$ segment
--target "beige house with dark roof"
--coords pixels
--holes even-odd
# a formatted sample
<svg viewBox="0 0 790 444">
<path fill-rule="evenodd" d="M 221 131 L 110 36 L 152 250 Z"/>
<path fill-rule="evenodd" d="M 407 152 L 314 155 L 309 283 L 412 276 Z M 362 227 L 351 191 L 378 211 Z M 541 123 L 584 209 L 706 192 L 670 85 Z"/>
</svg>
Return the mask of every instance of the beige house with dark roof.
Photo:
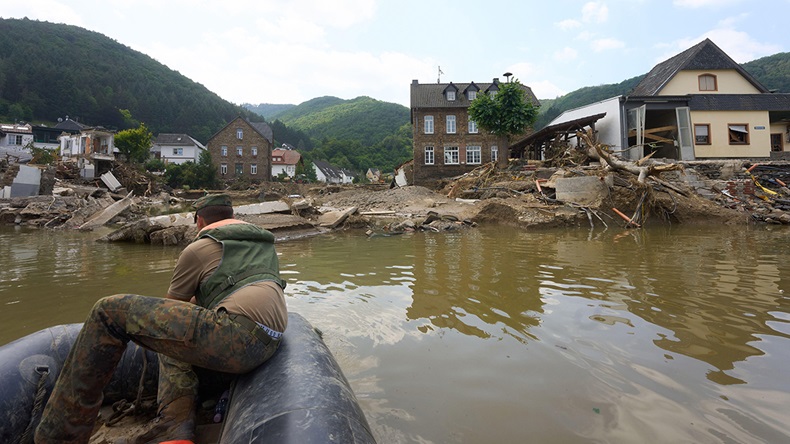
<svg viewBox="0 0 790 444">
<path fill-rule="evenodd" d="M 594 123 L 599 141 L 612 147 L 613 151 L 624 151 L 625 157 L 635 160 L 654 152 L 654 157 L 684 160 L 746 158 L 782 158 L 785 152 L 790 150 L 790 94 L 771 92 L 709 39 L 705 39 L 696 45 L 655 66 L 627 96 L 618 96 L 565 112 L 546 127 L 554 127 L 603 113 L 604 117 Z"/>
<path fill-rule="evenodd" d="M 472 101 L 480 94 L 495 94 L 499 89 L 500 82 L 496 78 L 490 83 L 439 83 L 421 84 L 415 79 L 411 85 L 411 119 L 413 131 L 413 180 L 409 183 L 424 184 L 441 178 L 458 176 L 489 162 L 494 162 L 501 167 L 506 167 L 508 159 L 508 148 L 506 139 L 488 133 L 477 127 L 476 123 L 469 118 L 468 109 Z M 522 85 L 528 98 L 537 107 L 539 103 L 530 88 Z"/>
<path fill-rule="evenodd" d="M 233 179 L 248 178 L 253 181 L 271 181 L 271 167 L 273 136 L 271 128 L 264 122 L 251 122 L 241 117 L 237 117 L 214 135 L 208 140 L 207 147 L 211 155 L 213 163 L 217 166 L 219 178 L 224 180 Z"/>
</svg>

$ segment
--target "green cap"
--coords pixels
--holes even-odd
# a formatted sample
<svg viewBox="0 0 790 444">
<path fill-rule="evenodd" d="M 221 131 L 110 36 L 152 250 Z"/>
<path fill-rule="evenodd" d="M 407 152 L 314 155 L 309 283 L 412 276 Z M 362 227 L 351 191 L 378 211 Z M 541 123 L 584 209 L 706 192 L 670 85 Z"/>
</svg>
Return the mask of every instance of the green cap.
<svg viewBox="0 0 790 444">
<path fill-rule="evenodd" d="M 232 203 L 230 197 L 226 194 L 210 194 L 200 198 L 193 203 L 193 208 L 197 211 L 205 207 L 210 206 L 228 206 L 232 207 Z"/>
</svg>

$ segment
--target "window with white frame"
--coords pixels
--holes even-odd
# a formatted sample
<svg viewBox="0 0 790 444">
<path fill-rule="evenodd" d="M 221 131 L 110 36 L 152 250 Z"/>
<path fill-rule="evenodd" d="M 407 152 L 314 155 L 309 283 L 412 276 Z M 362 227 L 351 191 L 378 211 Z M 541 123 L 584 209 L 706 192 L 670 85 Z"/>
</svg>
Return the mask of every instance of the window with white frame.
<svg viewBox="0 0 790 444">
<path fill-rule="evenodd" d="M 243 130 L 240 128 L 239 127 L 236 131 L 236 133 L 237 139 L 242 140 L 243 138 Z"/>
<path fill-rule="evenodd" d="M 243 147 L 239 146 L 236 147 L 237 156 L 242 156 L 243 154 Z"/>
<path fill-rule="evenodd" d="M 456 132 L 456 116 L 454 115 L 450 115 L 446 116 L 446 133 L 449 134 L 455 134 Z"/>
<path fill-rule="evenodd" d="M 495 145 L 494 144 L 491 148 L 491 160 L 492 162 L 496 162 L 498 159 L 498 147 Z"/>
<path fill-rule="evenodd" d="M 220 166 L 220 173 L 223 175 L 227 174 L 228 168 L 228 167 L 226 163 L 222 163 Z"/>
<path fill-rule="evenodd" d="M 183 148 L 173 148 L 173 153 L 171 154 L 178 156 L 182 156 L 183 154 Z"/>
<path fill-rule="evenodd" d="M 470 119 L 468 122 L 468 133 L 473 134 L 474 134 L 478 133 L 478 129 L 477 125 L 475 121 Z"/>
<path fill-rule="evenodd" d="M 243 164 L 241 163 L 236 163 L 235 166 L 235 172 L 236 176 L 241 176 L 243 173 Z"/>
<path fill-rule="evenodd" d="M 481 146 L 466 146 L 466 164 L 481 164 Z"/>
<path fill-rule="evenodd" d="M 21 146 L 23 143 L 23 136 L 21 135 L 9 135 L 9 145 Z"/>
<path fill-rule="evenodd" d="M 258 151 L 257 147 L 252 147 L 251 149 L 251 153 L 253 157 L 257 157 Z"/>
<path fill-rule="evenodd" d="M 448 90 L 447 93 L 447 100 L 450 101 L 455 101 L 456 97 L 456 92 L 453 90 Z"/>
<path fill-rule="evenodd" d="M 468 100 L 471 101 L 472 101 L 476 99 L 477 95 L 477 91 L 475 90 L 470 90 L 467 92 Z"/>
<path fill-rule="evenodd" d="M 425 165 L 433 165 L 434 163 L 434 147 L 430 146 L 426 146 L 424 152 L 424 161 Z"/>
<path fill-rule="evenodd" d="M 456 145 L 452 147 L 445 147 L 444 152 L 444 164 L 448 165 L 453 164 L 459 164 L 459 149 Z"/>
<path fill-rule="evenodd" d="M 433 116 L 424 116 L 424 133 L 427 134 L 433 134 L 434 132 L 434 120 Z"/>
<path fill-rule="evenodd" d="M 221 156 L 223 157 L 227 157 L 228 153 L 228 149 L 227 146 L 222 146 L 221 149 Z"/>
<path fill-rule="evenodd" d="M 250 167 L 250 174 L 252 175 L 256 175 L 257 173 L 257 164 L 251 164 Z"/>
</svg>

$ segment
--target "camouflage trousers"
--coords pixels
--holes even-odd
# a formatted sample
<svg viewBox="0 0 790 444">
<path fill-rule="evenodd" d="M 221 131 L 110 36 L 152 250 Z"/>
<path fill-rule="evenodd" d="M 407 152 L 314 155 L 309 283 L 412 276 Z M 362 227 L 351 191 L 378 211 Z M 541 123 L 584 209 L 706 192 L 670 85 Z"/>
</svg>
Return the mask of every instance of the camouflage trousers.
<svg viewBox="0 0 790 444">
<path fill-rule="evenodd" d="M 278 341 L 267 345 L 250 330 L 231 318 L 223 311 L 217 312 L 189 303 L 163 298 L 134 295 L 114 295 L 99 300 L 94 306 L 64 364 L 35 433 L 35 443 L 87 443 L 92 433 L 103 398 L 102 391 L 108 383 L 130 340 L 145 348 L 159 353 L 160 369 L 158 400 L 160 408 L 179 396 L 197 396 L 198 380 L 192 366 L 228 373 L 241 374 L 252 370 L 270 358 L 277 349 Z"/>
</svg>

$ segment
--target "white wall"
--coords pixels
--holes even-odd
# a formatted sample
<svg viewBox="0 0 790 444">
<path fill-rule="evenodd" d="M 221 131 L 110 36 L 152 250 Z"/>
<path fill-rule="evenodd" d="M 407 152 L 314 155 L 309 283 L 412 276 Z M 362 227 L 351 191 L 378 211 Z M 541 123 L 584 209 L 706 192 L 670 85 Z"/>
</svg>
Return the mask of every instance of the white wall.
<svg viewBox="0 0 790 444">
<path fill-rule="evenodd" d="M 613 150 L 622 150 L 621 141 L 621 135 L 620 98 L 621 96 L 611 98 L 607 99 L 582 107 L 566 111 L 548 124 L 551 125 L 562 123 L 605 112 L 607 114 L 595 123 L 595 129 L 598 134 L 598 142 L 611 146 Z"/>
</svg>

